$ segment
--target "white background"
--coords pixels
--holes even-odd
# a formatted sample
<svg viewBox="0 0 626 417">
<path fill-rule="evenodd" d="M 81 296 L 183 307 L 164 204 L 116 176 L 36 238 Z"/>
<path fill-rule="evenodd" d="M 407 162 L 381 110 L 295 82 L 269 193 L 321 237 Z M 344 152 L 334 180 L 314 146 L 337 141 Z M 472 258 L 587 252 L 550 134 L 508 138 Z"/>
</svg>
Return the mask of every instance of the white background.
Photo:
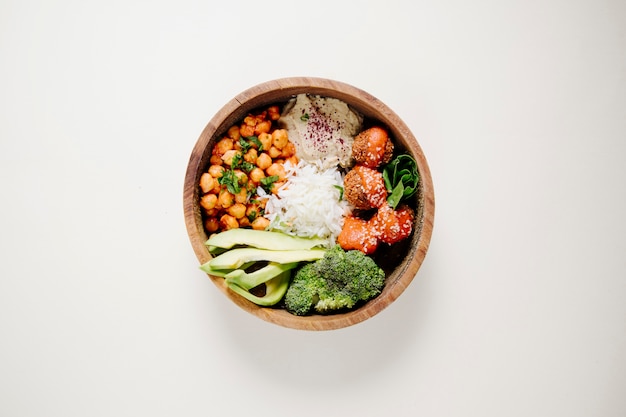
<svg viewBox="0 0 626 417">
<path fill-rule="evenodd" d="M 626 416 L 626 220 L 626 3 L 620 0 L 328 1 L 85 1 L 1 0 L 0 9 L 0 416 L 482 416 Z M 228 100 L 253 85 L 276 78 L 305 75 L 337 79 L 364 89 L 392 107 L 411 128 L 429 160 L 436 194 L 435 227 L 429 252 L 415 280 L 395 303 L 369 321 L 332 332 L 305 332 L 281 328 L 250 315 L 227 300 L 199 270 L 185 230 L 182 208 L 183 179 L 190 152 L 205 124 Z"/>
</svg>

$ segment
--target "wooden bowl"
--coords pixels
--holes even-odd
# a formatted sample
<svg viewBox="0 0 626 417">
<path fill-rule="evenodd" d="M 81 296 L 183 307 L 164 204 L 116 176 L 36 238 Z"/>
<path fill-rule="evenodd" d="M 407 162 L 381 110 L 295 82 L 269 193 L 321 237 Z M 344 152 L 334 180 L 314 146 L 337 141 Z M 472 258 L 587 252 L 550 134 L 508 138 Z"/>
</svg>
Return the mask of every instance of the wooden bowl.
<svg viewBox="0 0 626 417">
<path fill-rule="evenodd" d="M 208 122 L 191 153 L 184 184 L 184 212 L 187 230 L 193 248 L 200 264 L 207 262 L 211 257 L 204 243 L 208 238 L 203 226 L 201 211 L 199 204 L 199 177 L 207 170 L 212 146 L 230 126 L 239 122 L 249 113 L 259 108 L 284 103 L 297 94 L 308 93 L 342 100 L 361 113 L 368 119 L 388 128 L 397 149 L 410 153 L 416 161 L 420 177 L 418 190 L 410 204 L 415 208 L 416 218 L 412 236 L 381 254 L 377 253 L 387 274 L 385 288 L 379 296 L 360 307 L 349 312 L 331 315 L 296 316 L 280 308 L 259 307 L 229 290 L 223 278 L 209 276 L 218 289 L 242 309 L 266 321 L 289 328 L 308 330 L 325 330 L 338 329 L 359 323 L 377 314 L 397 299 L 414 278 L 426 254 L 430 242 L 434 217 L 434 194 L 430 171 L 420 145 L 403 121 L 386 105 L 368 93 L 345 83 L 326 79 L 303 77 L 294 77 L 274 80 L 257 85 L 241 93 L 231 100 Z"/>
</svg>

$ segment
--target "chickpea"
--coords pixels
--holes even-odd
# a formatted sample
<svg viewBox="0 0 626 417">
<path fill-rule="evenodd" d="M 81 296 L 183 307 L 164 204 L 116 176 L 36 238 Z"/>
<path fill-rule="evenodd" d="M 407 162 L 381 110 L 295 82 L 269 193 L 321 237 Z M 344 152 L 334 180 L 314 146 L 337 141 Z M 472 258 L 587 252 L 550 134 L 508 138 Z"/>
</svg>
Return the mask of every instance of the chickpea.
<svg viewBox="0 0 626 417">
<path fill-rule="evenodd" d="M 208 173 L 214 178 L 219 178 L 223 175 L 224 169 L 222 166 L 218 165 L 211 165 L 209 168 Z"/>
<path fill-rule="evenodd" d="M 241 188 L 239 192 L 238 193 L 234 195 L 234 199 L 235 203 L 240 204 L 245 203 L 248 199 L 248 190 L 245 188 Z"/>
<path fill-rule="evenodd" d="M 244 204 L 240 203 L 236 203 L 227 209 L 227 213 L 236 218 L 237 219 L 239 219 L 245 216 L 246 211 L 246 207 Z"/>
<path fill-rule="evenodd" d="M 246 216 L 248 219 L 255 220 L 260 214 L 260 207 L 256 204 L 251 204 L 247 206 L 246 211 Z"/>
<path fill-rule="evenodd" d="M 208 233 L 213 233 L 217 231 L 219 227 L 219 223 L 216 217 L 211 217 L 207 219 L 206 219 L 204 223 L 205 228 Z"/>
<path fill-rule="evenodd" d="M 218 208 L 215 208 L 211 209 L 204 209 L 204 213 L 205 213 L 207 217 L 216 217 L 220 214 Z"/>
<path fill-rule="evenodd" d="M 266 133 L 261 133 L 258 137 L 259 141 L 260 141 L 262 146 L 262 150 L 266 151 L 270 149 L 272 145 L 272 137 L 270 134 Z"/>
<path fill-rule="evenodd" d="M 262 133 L 268 133 L 271 129 L 271 121 L 267 120 L 266 120 L 260 122 L 255 126 L 255 130 L 254 131 L 255 135 L 258 135 Z"/>
<path fill-rule="evenodd" d="M 231 166 L 234 158 L 238 155 L 241 156 L 241 152 L 237 150 L 233 149 L 228 151 L 222 156 L 222 160 L 226 165 Z"/>
<path fill-rule="evenodd" d="M 243 137 L 247 137 L 254 136 L 254 126 L 251 126 L 244 124 L 240 126 L 240 135 Z"/>
<path fill-rule="evenodd" d="M 247 189 L 248 193 L 248 197 L 247 201 L 249 201 L 249 198 L 254 195 L 256 194 L 256 190 L 258 186 L 259 185 L 254 183 L 251 180 L 247 182 L 245 188 Z"/>
<path fill-rule="evenodd" d="M 238 218 L 239 226 L 243 228 L 246 227 L 250 227 L 251 225 L 251 224 L 250 220 L 246 217 L 245 216 L 239 219 Z"/>
<path fill-rule="evenodd" d="M 275 195 L 279 193 L 280 188 L 287 182 L 283 181 L 277 181 L 275 182 L 274 182 L 271 189 L 271 193 Z"/>
<path fill-rule="evenodd" d="M 261 179 L 266 177 L 265 173 L 262 168 L 256 167 L 250 171 L 249 175 L 250 181 L 257 185 L 260 183 Z"/>
<path fill-rule="evenodd" d="M 269 156 L 273 159 L 278 158 L 281 154 L 281 150 L 277 148 L 274 146 L 272 146 L 267 152 Z"/>
<path fill-rule="evenodd" d="M 216 154 L 212 154 L 209 161 L 211 165 L 222 165 L 223 162 L 220 155 Z"/>
<path fill-rule="evenodd" d="M 224 214 L 220 219 L 220 225 L 222 229 L 227 230 L 237 228 L 239 228 L 239 224 L 236 218 L 231 215 L 227 214 Z"/>
<path fill-rule="evenodd" d="M 271 156 L 264 152 L 263 152 L 259 155 L 258 155 L 256 163 L 257 167 L 258 167 L 263 170 L 267 169 L 272 163 L 272 159 Z"/>
<path fill-rule="evenodd" d="M 288 158 L 296 154 L 296 150 L 295 146 L 292 142 L 288 142 L 282 149 L 280 157 L 284 158 Z"/>
<path fill-rule="evenodd" d="M 287 131 L 286 129 L 276 129 L 272 134 L 272 145 L 279 149 L 283 149 L 287 144 L 289 141 Z"/>
<path fill-rule="evenodd" d="M 286 173 L 285 169 L 283 165 L 278 163 L 273 163 L 271 166 L 266 169 L 266 172 L 268 176 L 278 176 L 279 181 L 283 181 L 286 177 Z"/>
<path fill-rule="evenodd" d="M 243 124 L 247 126 L 253 126 L 253 127 L 257 124 L 258 120 L 256 116 L 250 114 L 244 118 Z"/>
<path fill-rule="evenodd" d="M 212 193 L 216 194 L 219 190 L 220 186 L 218 179 L 212 177 L 209 173 L 206 173 L 201 176 L 200 183 L 201 192 L 205 194 Z M 217 192 L 216 190 L 217 187 Z"/>
<path fill-rule="evenodd" d="M 202 174 L 200 178 L 199 185 L 203 193 L 209 193 L 213 188 L 214 183 L 213 182 L 214 178 L 207 172 L 206 172 Z"/>
<path fill-rule="evenodd" d="M 267 111 L 269 119 L 273 121 L 278 120 L 280 117 L 280 111 L 278 106 L 270 106 Z"/>
<path fill-rule="evenodd" d="M 221 185 L 218 179 L 214 177 L 213 182 L 213 189 L 210 191 L 215 194 L 219 194 L 219 193 L 221 189 Z"/>
<path fill-rule="evenodd" d="M 226 153 L 227 151 L 232 150 L 234 146 L 234 141 L 230 138 L 226 137 L 217 142 L 213 149 L 213 153 L 221 156 L 222 155 Z"/>
<path fill-rule="evenodd" d="M 232 206 L 234 202 L 234 198 L 233 194 L 232 194 L 226 190 L 221 190 L 221 191 L 217 200 L 217 206 L 226 209 L 231 206 Z"/>
<path fill-rule="evenodd" d="M 250 148 L 244 155 L 243 157 L 245 161 L 252 164 L 256 164 L 256 162 L 258 155 L 258 151 L 254 148 Z"/>
<path fill-rule="evenodd" d="M 237 141 L 239 140 L 241 136 L 240 134 L 240 130 L 238 126 L 235 125 L 230 128 L 229 129 L 227 133 L 228 137 L 232 139 L 233 141 Z"/>
<path fill-rule="evenodd" d="M 257 217 L 252 223 L 252 228 L 255 230 L 266 230 L 270 223 L 268 219 L 264 217 Z"/>
<path fill-rule="evenodd" d="M 218 199 L 217 195 L 213 194 L 206 194 L 200 198 L 200 204 L 204 209 L 209 210 L 213 209 L 216 207 Z"/>
<path fill-rule="evenodd" d="M 238 183 L 241 184 L 245 184 L 248 182 L 248 178 L 247 174 L 243 171 L 239 169 L 237 169 L 233 171 L 238 180 Z"/>
</svg>

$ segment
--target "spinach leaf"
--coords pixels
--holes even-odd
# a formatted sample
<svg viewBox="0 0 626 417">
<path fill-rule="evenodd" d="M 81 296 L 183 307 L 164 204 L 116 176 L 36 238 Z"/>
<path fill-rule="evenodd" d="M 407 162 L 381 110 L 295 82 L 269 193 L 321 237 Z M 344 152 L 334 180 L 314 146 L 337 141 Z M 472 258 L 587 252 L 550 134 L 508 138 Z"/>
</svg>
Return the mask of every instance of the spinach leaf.
<svg viewBox="0 0 626 417">
<path fill-rule="evenodd" d="M 419 180 L 419 175 L 417 168 L 416 161 L 409 154 L 401 154 L 396 157 L 387 165 L 383 169 L 382 175 L 388 194 L 387 202 L 394 210 L 400 202 L 412 196 L 417 191 L 417 187 Z"/>
</svg>

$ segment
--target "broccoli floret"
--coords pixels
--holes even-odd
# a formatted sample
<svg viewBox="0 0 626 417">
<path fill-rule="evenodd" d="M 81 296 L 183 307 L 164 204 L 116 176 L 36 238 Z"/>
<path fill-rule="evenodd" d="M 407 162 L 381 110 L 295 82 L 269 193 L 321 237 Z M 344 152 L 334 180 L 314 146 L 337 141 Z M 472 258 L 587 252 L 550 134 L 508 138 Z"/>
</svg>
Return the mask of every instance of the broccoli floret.
<svg viewBox="0 0 626 417">
<path fill-rule="evenodd" d="M 323 281 L 317 273 L 314 267 L 314 263 L 308 263 L 298 269 L 289 287 L 285 296 L 285 305 L 288 311 L 296 315 L 306 315 L 319 300 L 318 291 L 325 286 Z"/>
<path fill-rule="evenodd" d="M 368 256 L 357 250 L 345 251 L 337 245 L 327 251 L 322 259 L 306 264 L 297 271 L 285 296 L 285 306 L 288 311 L 296 315 L 305 315 L 315 311 L 322 314 L 326 314 L 352 308 L 361 302 L 367 301 L 379 295 L 384 285 L 385 277 L 384 271 Z"/>
</svg>

